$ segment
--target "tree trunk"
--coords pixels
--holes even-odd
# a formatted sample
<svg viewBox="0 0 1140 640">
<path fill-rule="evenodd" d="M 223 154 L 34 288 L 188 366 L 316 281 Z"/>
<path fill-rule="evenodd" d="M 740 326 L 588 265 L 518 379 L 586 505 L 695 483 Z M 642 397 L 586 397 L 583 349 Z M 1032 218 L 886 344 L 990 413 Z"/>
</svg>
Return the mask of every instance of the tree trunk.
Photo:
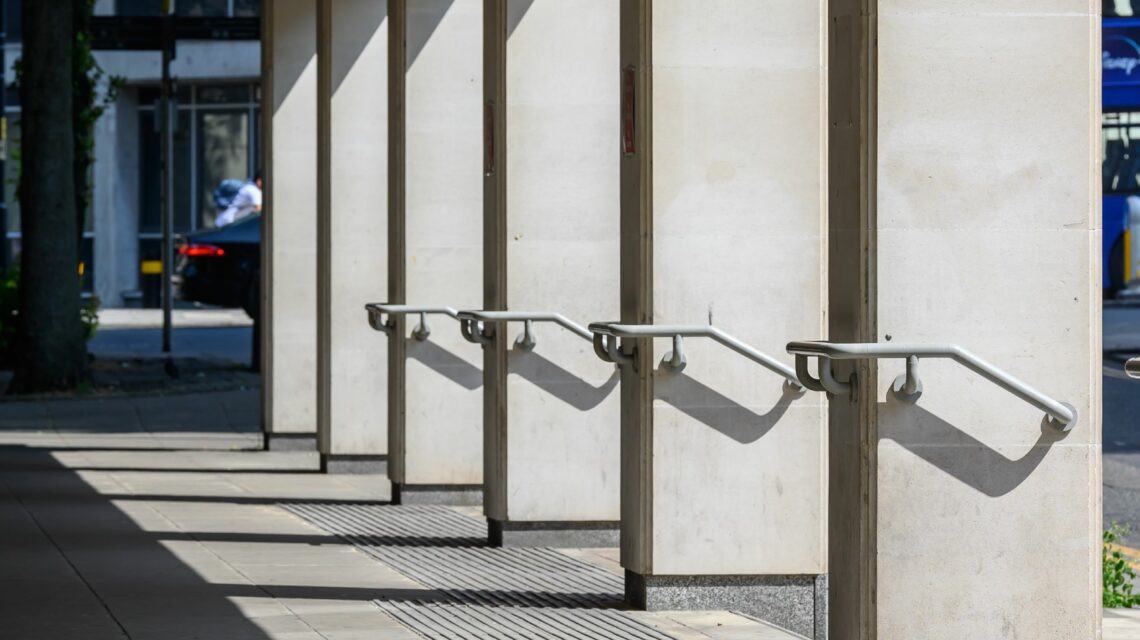
<svg viewBox="0 0 1140 640">
<path fill-rule="evenodd" d="M 72 78 L 73 12 L 70 2 L 23 0 L 23 39 L 22 74 L 20 83 L 22 128 L 20 190 L 22 242 L 20 256 L 21 269 L 18 356 L 12 391 L 27 392 L 74 388 L 84 377 L 86 365 L 86 346 L 80 319 L 81 285 L 78 274 L 77 219 L 74 171 L 74 138 Z"/>
</svg>

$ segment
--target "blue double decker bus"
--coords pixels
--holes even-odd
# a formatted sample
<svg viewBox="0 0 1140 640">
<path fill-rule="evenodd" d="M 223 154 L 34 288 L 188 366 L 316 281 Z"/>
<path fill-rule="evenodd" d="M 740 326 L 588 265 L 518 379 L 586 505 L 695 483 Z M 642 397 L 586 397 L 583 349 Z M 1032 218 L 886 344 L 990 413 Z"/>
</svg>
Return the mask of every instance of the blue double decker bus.
<svg viewBox="0 0 1140 640">
<path fill-rule="evenodd" d="M 1103 201 L 1103 284 L 1106 297 L 1112 297 L 1127 283 L 1126 249 L 1132 240 L 1126 232 L 1130 196 L 1137 196 L 1132 207 L 1140 207 L 1140 96 L 1140 0 L 1103 0 L 1102 99 Z"/>
</svg>

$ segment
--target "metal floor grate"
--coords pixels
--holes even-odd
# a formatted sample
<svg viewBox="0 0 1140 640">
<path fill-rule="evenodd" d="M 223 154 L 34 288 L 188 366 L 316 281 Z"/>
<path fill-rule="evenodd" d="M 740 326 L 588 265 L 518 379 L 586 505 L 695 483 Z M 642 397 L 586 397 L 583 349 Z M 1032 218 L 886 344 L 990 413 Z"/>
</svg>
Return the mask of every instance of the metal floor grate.
<svg viewBox="0 0 1140 640">
<path fill-rule="evenodd" d="M 377 601 L 378 605 L 397 621 L 424 638 L 447 640 L 551 639 L 566 640 L 672 640 L 671 636 L 662 633 L 633 619 L 619 611 L 608 609 L 534 609 L 508 607 L 488 607 L 409 602 L 389 602 Z"/>
<path fill-rule="evenodd" d="M 283 503 L 283 507 L 322 529 L 339 536 L 432 591 L 422 597 L 376 600 L 377 605 L 399 622 L 425 638 L 460 639 L 524 638 L 664 640 L 671 638 L 613 608 L 623 603 L 622 577 L 548 548 L 492 548 L 485 546 L 485 524 L 446 507 Z"/>
<path fill-rule="evenodd" d="M 283 502 L 281 506 L 328 532 L 337 535 L 358 546 L 395 547 L 485 547 L 487 533 L 485 524 L 446 507 L 430 506 L 400 506 L 380 504 L 307 503 L 293 503 Z"/>
</svg>

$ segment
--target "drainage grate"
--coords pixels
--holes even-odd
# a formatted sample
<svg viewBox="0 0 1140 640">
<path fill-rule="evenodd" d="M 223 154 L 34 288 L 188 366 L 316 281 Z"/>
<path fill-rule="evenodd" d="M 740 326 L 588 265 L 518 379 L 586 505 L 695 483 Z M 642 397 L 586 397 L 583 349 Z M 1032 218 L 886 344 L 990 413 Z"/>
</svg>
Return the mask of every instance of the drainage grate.
<svg viewBox="0 0 1140 640">
<path fill-rule="evenodd" d="M 424 638 L 447 640 L 482 640 L 547 638 L 573 640 L 673 640 L 668 636 L 613 609 L 539 609 L 445 605 L 415 602 L 377 602 L 379 606 L 397 621 Z"/>
<path fill-rule="evenodd" d="M 361 547 L 366 551 L 415 581 L 447 593 L 454 601 L 488 606 L 545 607 L 613 607 L 621 604 L 623 587 L 621 577 L 570 558 L 550 549 L 444 548 L 415 548 Z"/>
<path fill-rule="evenodd" d="M 321 528 L 359 546 L 434 547 L 484 546 L 486 542 L 486 528 L 483 523 L 446 507 L 430 506 L 407 506 L 331 503 L 285 503 L 281 506 Z"/>
<path fill-rule="evenodd" d="M 458 639 L 525 638 L 664 640 L 671 638 L 613 608 L 622 604 L 623 583 L 620 576 L 546 548 L 492 548 L 485 546 L 484 524 L 446 507 L 429 506 L 356 505 L 311 503 L 298 504 L 282 503 L 283 507 L 321 528 L 339 536 L 430 590 L 421 597 L 380 600 L 375 602 L 393 618 L 425 638 Z"/>
</svg>

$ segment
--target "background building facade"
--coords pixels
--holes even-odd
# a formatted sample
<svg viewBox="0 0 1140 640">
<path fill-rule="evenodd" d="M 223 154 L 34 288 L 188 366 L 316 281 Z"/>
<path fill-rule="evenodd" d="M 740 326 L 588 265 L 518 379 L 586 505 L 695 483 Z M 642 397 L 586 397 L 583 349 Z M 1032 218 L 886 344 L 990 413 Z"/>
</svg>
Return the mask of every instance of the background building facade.
<svg viewBox="0 0 1140 640">
<path fill-rule="evenodd" d="M 97 51 L 94 56 L 109 78 L 117 78 L 122 84 L 96 125 L 91 207 L 86 213 L 83 259 L 85 293 L 98 296 L 103 307 L 160 306 L 160 295 L 160 139 L 154 111 L 160 94 L 161 54 L 157 51 Z M 260 46 L 257 41 L 182 41 L 171 68 L 177 83 L 178 119 L 174 136 L 175 234 L 213 227 L 216 212 L 211 193 L 223 179 L 250 179 L 259 168 Z M 19 168 L 20 107 L 14 66 L 21 54 L 21 0 L 3 0 L 8 35 L 4 47 L 8 152 L 4 170 L 6 210 L 6 255 L 11 264 L 19 261 L 20 241 L 19 205 L 15 193 Z M 254 17 L 260 15 L 260 0 L 178 0 L 174 11 L 179 16 Z M 99 0 L 94 14 L 129 16 L 161 15 L 162 0 Z"/>
</svg>

